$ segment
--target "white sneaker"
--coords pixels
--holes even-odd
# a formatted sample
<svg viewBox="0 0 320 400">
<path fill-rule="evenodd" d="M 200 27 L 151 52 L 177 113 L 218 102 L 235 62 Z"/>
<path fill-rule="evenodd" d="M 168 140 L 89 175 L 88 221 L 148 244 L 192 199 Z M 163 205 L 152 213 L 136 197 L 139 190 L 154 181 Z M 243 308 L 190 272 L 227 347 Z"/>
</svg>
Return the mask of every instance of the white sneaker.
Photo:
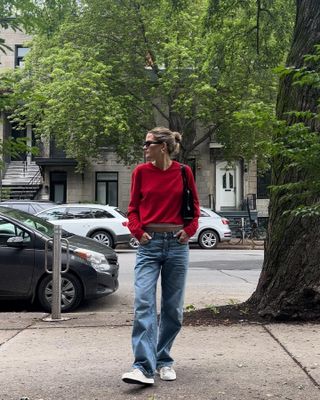
<svg viewBox="0 0 320 400">
<path fill-rule="evenodd" d="M 122 375 L 122 380 L 127 383 L 134 384 L 150 385 L 154 384 L 154 378 L 149 378 L 146 376 L 145 376 L 143 372 L 137 368 L 134 368 L 133 370 L 129 372 Z"/>
<path fill-rule="evenodd" d="M 171 381 L 176 380 L 176 373 L 174 369 L 170 366 L 165 366 L 158 369 L 158 373 L 160 374 L 160 379 L 166 381 Z"/>
</svg>

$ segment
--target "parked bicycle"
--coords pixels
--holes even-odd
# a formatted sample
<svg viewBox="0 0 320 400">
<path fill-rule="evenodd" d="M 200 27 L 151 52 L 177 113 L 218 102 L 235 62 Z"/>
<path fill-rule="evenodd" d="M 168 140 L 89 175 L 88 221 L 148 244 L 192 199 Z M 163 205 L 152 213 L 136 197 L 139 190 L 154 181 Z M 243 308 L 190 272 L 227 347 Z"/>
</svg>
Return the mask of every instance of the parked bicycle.
<svg viewBox="0 0 320 400">
<path fill-rule="evenodd" d="M 266 238 L 266 229 L 263 227 L 259 227 L 256 221 L 252 221 L 250 224 L 246 224 L 242 221 L 241 225 L 233 229 L 233 238 L 232 243 L 236 245 L 239 244 L 245 244 L 252 245 L 252 247 L 259 245 L 263 245 Z"/>
</svg>

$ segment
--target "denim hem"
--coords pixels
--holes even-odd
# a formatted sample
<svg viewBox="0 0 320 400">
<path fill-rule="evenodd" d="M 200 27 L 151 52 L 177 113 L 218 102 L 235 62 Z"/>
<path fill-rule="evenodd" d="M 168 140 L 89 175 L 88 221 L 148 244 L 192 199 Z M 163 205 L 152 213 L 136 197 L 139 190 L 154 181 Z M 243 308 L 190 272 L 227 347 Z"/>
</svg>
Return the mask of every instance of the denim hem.
<svg viewBox="0 0 320 400">
<path fill-rule="evenodd" d="M 162 364 L 157 364 L 156 370 L 157 368 L 157 370 L 164 367 L 172 367 L 173 363 L 160 363 Z"/>
<path fill-rule="evenodd" d="M 139 369 L 147 378 L 154 378 L 154 374 L 150 374 L 145 371 L 144 368 L 141 367 L 136 365 L 133 365 L 134 370 L 135 369 Z"/>
</svg>

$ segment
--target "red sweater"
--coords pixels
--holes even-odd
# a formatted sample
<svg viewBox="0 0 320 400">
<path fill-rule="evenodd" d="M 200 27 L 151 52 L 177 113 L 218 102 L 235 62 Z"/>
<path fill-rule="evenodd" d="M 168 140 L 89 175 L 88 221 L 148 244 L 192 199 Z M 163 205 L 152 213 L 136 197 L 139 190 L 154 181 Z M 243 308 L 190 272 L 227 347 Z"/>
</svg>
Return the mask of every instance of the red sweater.
<svg viewBox="0 0 320 400">
<path fill-rule="evenodd" d="M 198 227 L 198 220 L 200 213 L 198 195 L 192 172 L 189 166 L 186 166 L 186 174 L 189 188 L 193 191 L 195 216 L 192 220 L 184 221 L 180 215 L 182 203 L 183 182 L 180 164 L 174 160 L 168 170 L 162 170 L 155 166 L 150 162 L 138 165 L 134 170 L 132 174 L 131 189 L 131 196 L 128 209 L 129 229 L 133 236 L 139 240 L 144 232 L 144 228 L 147 224 L 154 223 L 164 223 L 180 225 L 184 225 L 184 229 L 189 237 L 194 235 Z"/>
</svg>

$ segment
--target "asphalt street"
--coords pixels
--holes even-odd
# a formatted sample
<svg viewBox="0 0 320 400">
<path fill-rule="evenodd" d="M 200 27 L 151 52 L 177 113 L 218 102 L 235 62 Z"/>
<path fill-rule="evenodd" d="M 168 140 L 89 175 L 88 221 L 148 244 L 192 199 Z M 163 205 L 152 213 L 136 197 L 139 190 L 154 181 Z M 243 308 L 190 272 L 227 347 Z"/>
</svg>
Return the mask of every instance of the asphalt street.
<svg viewBox="0 0 320 400">
<path fill-rule="evenodd" d="M 263 261 L 263 250 L 232 250 L 228 249 L 216 250 L 204 250 L 193 247 L 190 252 L 190 265 L 186 290 L 185 305 L 192 305 L 196 308 L 202 308 L 208 305 L 219 305 L 229 303 L 241 302 L 247 299 L 253 292 L 258 281 Z M 130 312 L 133 307 L 133 272 L 135 261 L 135 251 L 128 249 L 117 249 L 120 266 L 119 280 L 120 284 L 118 291 L 110 296 L 85 302 L 77 311 L 82 312 Z M 24 302 L 0 302 L 0 311 L 41 311 L 40 307 Z"/>
<path fill-rule="evenodd" d="M 263 250 L 213 250 L 191 249 L 190 254 L 190 265 L 188 276 L 185 299 L 185 305 L 192 305 L 196 308 L 202 308 L 208 305 L 219 305 L 229 303 L 241 302 L 247 299 L 254 291 L 260 275 L 264 255 Z M 117 292 L 110 296 L 85 303 L 79 310 L 80 312 L 99 311 L 127 311 L 132 309 L 133 305 L 133 272 L 135 260 L 135 250 L 117 250 L 120 266 L 120 273 L 119 278 L 120 286 Z"/>
</svg>

